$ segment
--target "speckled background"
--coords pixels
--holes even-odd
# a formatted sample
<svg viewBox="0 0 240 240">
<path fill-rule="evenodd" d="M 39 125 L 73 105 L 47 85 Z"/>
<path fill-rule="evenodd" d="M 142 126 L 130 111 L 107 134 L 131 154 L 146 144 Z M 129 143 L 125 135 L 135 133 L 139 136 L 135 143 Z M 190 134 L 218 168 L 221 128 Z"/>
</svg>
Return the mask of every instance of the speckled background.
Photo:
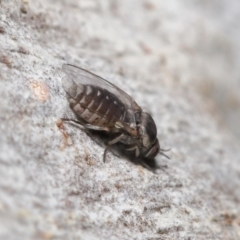
<svg viewBox="0 0 240 240">
<path fill-rule="evenodd" d="M 189 1 L 125 0 L 113 1 L 75 0 L 63 1 L 0 0 L 0 213 L 0 238 L 5 240 L 28 239 L 100 239 L 173 240 L 240 239 L 240 184 L 239 111 L 240 107 L 239 86 L 239 35 L 238 31 L 240 4 L 236 1 Z M 91 138 L 82 130 L 61 122 L 60 117 L 71 115 L 61 83 L 63 63 L 71 63 L 95 72 L 128 92 L 140 106 L 151 113 L 157 124 L 160 143 L 163 148 L 171 148 L 169 154 L 171 161 L 159 156 L 155 159 L 162 167 L 154 172 L 109 152 L 106 164 L 102 162 L 103 147 Z"/>
</svg>

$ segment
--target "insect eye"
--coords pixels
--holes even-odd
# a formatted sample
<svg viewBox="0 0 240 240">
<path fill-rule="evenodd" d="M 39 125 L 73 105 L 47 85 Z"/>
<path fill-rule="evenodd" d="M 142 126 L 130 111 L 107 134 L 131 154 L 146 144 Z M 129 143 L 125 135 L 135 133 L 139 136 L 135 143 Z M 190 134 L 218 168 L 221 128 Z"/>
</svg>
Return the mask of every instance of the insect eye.
<svg viewBox="0 0 240 240">
<path fill-rule="evenodd" d="M 148 158 L 153 158 L 159 153 L 160 147 L 158 139 L 157 141 L 156 139 L 155 143 L 154 143 L 146 154 L 145 157 Z"/>
<path fill-rule="evenodd" d="M 157 134 L 157 131 L 155 123 L 151 116 L 147 113 L 142 113 L 142 127 L 144 130 L 144 134 L 146 138 L 148 138 L 148 143 L 150 144 L 155 142 Z M 147 139 L 146 141 L 147 144 Z"/>
</svg>

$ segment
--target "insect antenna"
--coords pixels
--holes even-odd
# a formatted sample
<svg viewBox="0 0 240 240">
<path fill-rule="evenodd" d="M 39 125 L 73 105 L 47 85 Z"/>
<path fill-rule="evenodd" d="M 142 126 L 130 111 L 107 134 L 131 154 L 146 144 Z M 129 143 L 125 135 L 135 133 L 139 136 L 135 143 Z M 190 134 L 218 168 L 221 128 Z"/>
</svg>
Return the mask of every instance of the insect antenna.
<svg viewBox="0 0 240 240">
<path fill-rule="evenodd" d="M 160 149 L 160 154 L 164 156 L 169 159 L 171 158 L 167 156 L 164 152 L 170 151 L 172 149 Z"/>
<path fill-rule="evenodd" d="M 165 152 L 170 151 L 172 149 L 170 148 L 168 149 L 160 149 L 160 151 Z"/>
</svg>

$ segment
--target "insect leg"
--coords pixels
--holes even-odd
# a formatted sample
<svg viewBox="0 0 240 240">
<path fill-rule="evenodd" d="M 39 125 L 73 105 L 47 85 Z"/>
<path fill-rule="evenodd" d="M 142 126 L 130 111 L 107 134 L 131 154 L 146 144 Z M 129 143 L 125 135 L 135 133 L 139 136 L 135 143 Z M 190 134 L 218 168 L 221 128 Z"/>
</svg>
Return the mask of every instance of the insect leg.
<svg viewBox="0 0 240 240">
<path fill-rule="evenodd" d="M 137 129 L 135 128 L 130 127 L 128 124 L 121 122 L 116 122 L 115 124 L 115 128 L 120 129 L 122 129 L 132 136 L 137 136 L 138 134 Z"/>
<path fill-rule="evenodd" d="M 108 150 L 110 146 L 118 142 L 123 138 L 125 137 L 125 134 L 123 133 L 121 134 L 117 137 L 109 142 L 108 143 L 103 155 L 103 161 L 105 162 L 107 150 Z"/>
<path fill-rule="evenodd" d="M 80 125 L 84 126 L 85 124 L 83 121 L 71 119 L 65 118 L 61 118 L 62 121 L 65 122 L 72 124 L 75 126 L 79 127 L 79 125 Z"/>
<path fill-rule="evenodd" d="M 67 122 L 73 124 L 75 126 L 79 127 L 79 125 L 81 125 L 86 128 L 88 129 L 102 131 L 110 131 L 110 129 L 106 127 L 102 127 L 96 126 L 90 124 L 86 124 L 86 122 L 79 120 L 77 120 L 69 119 L 65 118 L 60 119 L 64 122 Z"/>
<path fill-rule="evenodd" d="M 127 148 L 124 150 L 130 151 L 135 150 L 135 156 L 138 157 L 140 153 L 139 148 L 136 144 L 135 146 L 129 147 L 131 148 Z"/>
<path fill-rule="evenodd" d="M 96 126 L 89 124 L 85 124 L 84 127 L 86 127 L 88 129 L 100 131 L 105 131 L 109 132 L 111 130 L 109 128 L 105 127 Z"/>
</svg>

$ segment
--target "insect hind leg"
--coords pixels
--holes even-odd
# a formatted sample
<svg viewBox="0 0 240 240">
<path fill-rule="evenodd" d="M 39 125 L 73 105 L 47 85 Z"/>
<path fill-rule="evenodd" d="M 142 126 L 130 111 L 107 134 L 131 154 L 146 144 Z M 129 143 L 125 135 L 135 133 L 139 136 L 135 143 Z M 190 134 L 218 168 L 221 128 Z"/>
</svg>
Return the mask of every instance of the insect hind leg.
<svg viewBox="0 0 240 240">
<path fill-rule="evenodd" d="M 70 123 L 71 124 L 77 127 L 84 126 L 86 123 L 80 120 L 77 120 L 65 118 L 61 118 L 62 122 Z"/>
<path fill-rule="evenodd" d="M 109 132 L 110 130 L 110 129 L 106 127 L 102 127 L 96 126 L 89 124 L 85 124 L 87 123 L 81 120 L 77 120 L 65 118 L 61 118 L 62 121 L 65 122 L 69 123 L 75 126 L 79 127 L 80 124 L 81 126 L 91 130 L 101 131 L 105 131 Z"/>
<path fill-rule="evenodd" d="M 125 134 L 121 133 L 123 134 L 121 134 L 109 142 L 108 143 L 103 155 L 103 160 L 105 163 L 106 157 L 107 152 L 111 145 L 112 145 L 118 142 L 125 137 Z"/>
</svg>

